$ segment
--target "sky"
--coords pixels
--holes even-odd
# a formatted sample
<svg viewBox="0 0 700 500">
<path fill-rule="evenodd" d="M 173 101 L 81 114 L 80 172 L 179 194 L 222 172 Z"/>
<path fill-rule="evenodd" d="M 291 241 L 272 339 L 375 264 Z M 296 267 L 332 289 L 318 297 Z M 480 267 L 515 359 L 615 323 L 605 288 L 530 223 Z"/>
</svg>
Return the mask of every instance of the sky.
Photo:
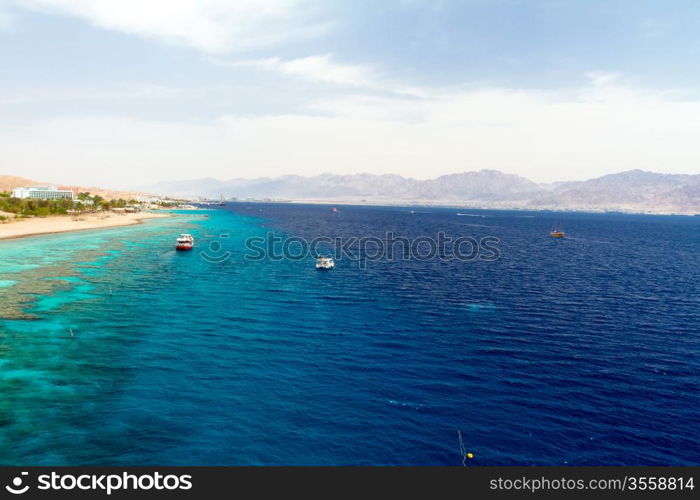
<svg viewBox="0 0 700 500">
<path fill-rule="evenodd" d="M 700 8 L 698 1 L 598 0 L 385 0 L 381 1 L 237 0 L 0 0 L 0 174 L 24 176 L 39 181 L 133 189 L 163 181 L 210 177 L 222 179 L 322 174 L 391 173 L 422 179 L 465 171 L 495 169 L 543 182 L 585 179 L 636 168 L 666 173 L 700 173 Z"/>
</svg>

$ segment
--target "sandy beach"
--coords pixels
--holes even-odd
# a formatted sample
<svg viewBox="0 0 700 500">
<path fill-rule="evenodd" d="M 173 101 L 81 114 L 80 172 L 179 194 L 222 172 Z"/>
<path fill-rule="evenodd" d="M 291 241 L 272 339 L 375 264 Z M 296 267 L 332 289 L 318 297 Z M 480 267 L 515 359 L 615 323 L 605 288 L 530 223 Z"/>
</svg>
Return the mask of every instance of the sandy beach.
<svg viewBox="0 0 700 500">
<path fill-rule="evenodd" d="M 0 240 L 5 239 L 19 238 L 47 234 L 125 226 L 137 224 L 146 219 L 168 217 L 168 214 L 144 212 L 140 213 L 119 215 L 115 214 L 98 214 L 82 215 L 78 217 L 70 216 L 55 216 L 40 218 L 41 217 L 11 220 L 0 224 Z"/>
</svg>

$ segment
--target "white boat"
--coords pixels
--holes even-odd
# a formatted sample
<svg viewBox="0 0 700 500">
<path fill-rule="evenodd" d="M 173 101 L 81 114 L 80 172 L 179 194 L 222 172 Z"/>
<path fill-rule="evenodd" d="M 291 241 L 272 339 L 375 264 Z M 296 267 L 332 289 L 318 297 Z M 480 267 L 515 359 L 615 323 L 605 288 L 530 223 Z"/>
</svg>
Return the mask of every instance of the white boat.
<svg viewBox="0 0 700 500">
<path fill-rule="evenodd" d="M 316 260 L 316 268 L 322 270 L 328 270 L 333 269 L 335 265 L 332 257 L 318 257 Z"/>
<path fill-rule="evenodd" d="M 176 241 L 177 241 L 176 250 L 182 251 L 183 250 L 191 250 L 194 245 L 194 239 L 192 235 L 188 234 L 180 234 Z"/>
</svg>

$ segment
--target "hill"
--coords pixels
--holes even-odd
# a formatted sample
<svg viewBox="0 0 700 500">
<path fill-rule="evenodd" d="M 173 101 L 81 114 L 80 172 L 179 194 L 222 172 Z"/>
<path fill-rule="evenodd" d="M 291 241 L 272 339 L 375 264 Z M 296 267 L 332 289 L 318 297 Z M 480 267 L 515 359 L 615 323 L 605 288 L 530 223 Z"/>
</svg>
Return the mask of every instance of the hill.
<svg viewBox="0 0 700 500">
<path fill-rule="evenodd" d="M 201 197 L 216 198 L 220 196 L 240 198 L 342 202 L 392 203 L 399 204 L 450 204 L 489 208 L 513 208 L 567 210 L 617 211 L 670 213 L 700 213 L 700 175 L 663 174 L 638 170 L 632 170 L 583 181 L 538 184 L 523 177 L 492 170 L 481 170 L 442 176 L 426 180 L 418 180 L 397 175 L 379 175 L 369 174 L 339 175 L 327 174 L 309 177 L 290 175 L 274 178 L 220 180 L 209 178 L 163 183 L 147 187 L 150 192 L 192 198 Z"/>
</svg>

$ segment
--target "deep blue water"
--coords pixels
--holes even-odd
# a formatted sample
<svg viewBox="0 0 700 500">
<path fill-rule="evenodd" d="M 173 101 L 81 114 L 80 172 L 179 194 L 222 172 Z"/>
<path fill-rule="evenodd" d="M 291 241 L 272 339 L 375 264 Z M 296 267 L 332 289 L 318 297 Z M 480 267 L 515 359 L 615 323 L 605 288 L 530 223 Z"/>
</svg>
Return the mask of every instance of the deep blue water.
<svg viewBox="0 0 700 500">
<path fill-rule="evenodd" d="M 460 465 L 458 429 L 478 465 L 581 465 L 700 464 L 700 255 L 700 218 L 687 217 L 535 213 L 424 208 L 342 207 L 237 203 L 214 211 L 127 228 L 0 242 L 0 363 L 0 464 L 407 464 Z M 500 258 L 494 261 L 382 260 L 361 265 L 342 257 L 332 272 L 315 271 L 312 259 L 246 261 L 244 239 L 271 231 L 280 236 L 316 237 L 407 236 L 497 236 Z M 200 250 L 214 248 L 213 257 L 232 252 L 225 262 L 209 262 L 195 252 L 175 253 L 174 235 L 191 230 Z M 556 220 L 568 232 L 560 242 L 547 235 Z"/>
</svg>

